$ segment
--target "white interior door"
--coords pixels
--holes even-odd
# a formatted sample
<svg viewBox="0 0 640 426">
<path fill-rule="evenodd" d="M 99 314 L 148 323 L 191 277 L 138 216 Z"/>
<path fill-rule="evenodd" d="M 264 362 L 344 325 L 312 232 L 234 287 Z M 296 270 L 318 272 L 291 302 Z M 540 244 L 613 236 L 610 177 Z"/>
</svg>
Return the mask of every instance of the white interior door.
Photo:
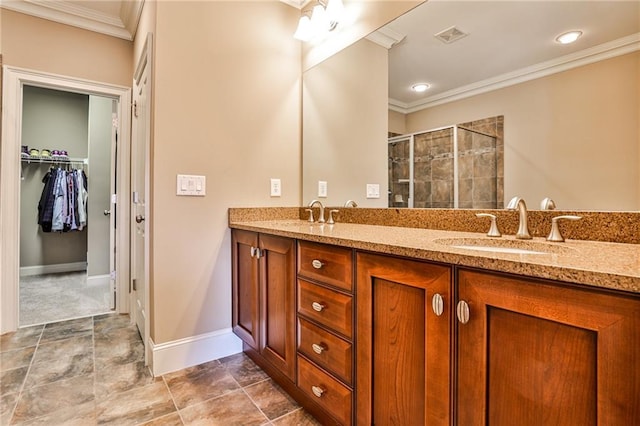
<svg viewBox="0 0 640 426">
<path fill-rule="evenodd" d="M 149 334 L 148 301 L 149 242 L 148 237 L 149 204 L 147 200 L 149 184 L 148 168 L 150 147 L 150 110 L 149 106 L 150 90 L 150 62 L 149 58 L 151 37 L 148 37 L 147 44 L 135 74 L 134 82 L 133 99 L 131 161 L 132 167 L 131 186 L 132 194 L 131 203 L 132 269 L 131 291 L 133 304 L 132 310 L 135 322 L 144 341 L 146 348 Z"/>
</svg>

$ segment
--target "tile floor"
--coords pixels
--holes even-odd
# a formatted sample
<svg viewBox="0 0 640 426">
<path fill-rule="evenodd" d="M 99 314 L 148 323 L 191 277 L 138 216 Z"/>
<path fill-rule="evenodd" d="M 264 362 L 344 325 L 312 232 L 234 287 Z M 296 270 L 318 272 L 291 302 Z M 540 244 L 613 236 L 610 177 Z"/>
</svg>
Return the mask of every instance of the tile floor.
<svg viewBox="0 0 640 426">
<path fill-rule="evenodd" d="M 317 425 L 320 424 L 301 408 L 244 354 L 237 354 L 155 378 L 151 377 L 143 362 L 143 346 L 136 328 L 130 324 L 128 315 L 107 314 L 98 316 L 28 327 L 0 337 L 0 425 L 60 425 L 71 426 L 104 425 L 240 425 Z"/>
<path fill-rule="evenodd" d="M 20 278 L 20 326 L 34 325 L 106 313 L 110 311 L 110 299 L 109 282 L 87 282 L 87 271 L 80 271 L 32 276 L 25 276 Z"/>
</svg>

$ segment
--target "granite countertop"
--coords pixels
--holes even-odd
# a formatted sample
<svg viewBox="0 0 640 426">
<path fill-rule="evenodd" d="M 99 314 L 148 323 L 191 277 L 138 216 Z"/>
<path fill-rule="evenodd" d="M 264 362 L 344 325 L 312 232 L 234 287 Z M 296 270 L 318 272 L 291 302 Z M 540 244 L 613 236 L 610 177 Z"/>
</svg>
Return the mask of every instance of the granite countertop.
<svg viewBox="0 0 640 426">
<path fill-rule="evenodd" d="M 337 245 L 358 249 L 458 265 L 561 281 L 640 294 L 640 245 L 634 244 L 570 240 L 560 243 L 549 243 L 543 237 L 530 240 L 516 240 L 512 235 L 496 239 L 480 233 L 347 223 L 320 224 L 294 219 L 230 221 L 231 228 L 261 232 L 304 240 Z M 523 253 L 506 253 L 453 247 L 470 244 L 497 245 L 536 250 L 543 253 L 539 254 Z"/>
</svg>

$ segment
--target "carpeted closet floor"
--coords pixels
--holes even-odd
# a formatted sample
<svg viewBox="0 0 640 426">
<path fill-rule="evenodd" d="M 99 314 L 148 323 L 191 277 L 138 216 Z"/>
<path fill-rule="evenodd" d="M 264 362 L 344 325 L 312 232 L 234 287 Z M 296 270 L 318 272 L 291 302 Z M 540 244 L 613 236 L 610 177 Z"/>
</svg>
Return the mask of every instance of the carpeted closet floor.
<svg viewBox="0 0 640 426">
<path fill-rule="evenodd" d="M 95 284 L 88 283 L 86 271 L 72 272 L 20 277 L 20 327 L 95 315 L 110 312 L 110 300 L 109 283 Z"/>
</svg>

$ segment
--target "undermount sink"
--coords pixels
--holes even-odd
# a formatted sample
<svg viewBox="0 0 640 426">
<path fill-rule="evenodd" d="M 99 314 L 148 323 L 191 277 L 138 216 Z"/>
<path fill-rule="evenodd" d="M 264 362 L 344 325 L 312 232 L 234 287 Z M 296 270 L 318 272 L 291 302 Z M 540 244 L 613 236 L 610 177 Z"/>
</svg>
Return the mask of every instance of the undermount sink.
<svg viewBox="0 0 640 426">
<path fill-rule="evenodd" d="M 454 248 L 477 251 L 512 254 L 544 255 L 547 254 L 566 254 L 574 250 L 571 248 L 551 243 L 538 242 L 526 240 L 500 239 L 480 238 L 453 238 L 449 239 L 439 239 L 435 240 L 436 243 L 448 246 Z"/>
</svg>

